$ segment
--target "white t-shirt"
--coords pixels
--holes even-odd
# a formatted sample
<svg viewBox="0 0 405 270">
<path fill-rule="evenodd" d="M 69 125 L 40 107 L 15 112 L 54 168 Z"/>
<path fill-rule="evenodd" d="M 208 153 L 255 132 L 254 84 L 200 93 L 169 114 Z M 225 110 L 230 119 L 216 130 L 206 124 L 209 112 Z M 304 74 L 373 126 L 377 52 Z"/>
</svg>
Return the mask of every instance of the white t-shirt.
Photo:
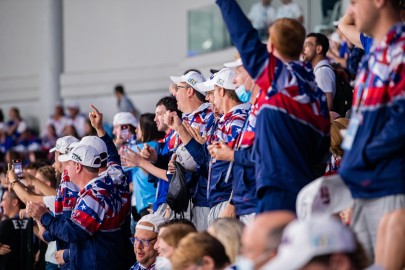
<svg viewBox="0 0 405 270">
<path fill-rule="evenodd" d="M 335 74 L 330 65 L 328 61 L 329 60 L 320 60 L 322 61 L 318 62 L 314 69 L 315 80 L 319 88 L 325 93 L 333 93 L 333 97 L 335 96 L 336 86 L 336 79 Z M 324 66 L 327 65 L 329 66 Z"/>
<path fill-rule="evenodd" d="M 254 4 L 251 8 L 249 12 L 248 17 L 251 21 L 254 28 L 256 29 L 260 29 L 267 28 L 276 18 L 276 12 L 274 8 L 269 5 L 268 7 L 263 6 L 261 2 L 259 2 Z"/>
<path fill-rule="evenodd" d="M 277 11 L 277 19 L 284 18 L 288 18 L 297 19 L 302 16 L 303 16 L 303 13 L 300 6 L 297 4 L 293 2 L 290 3 L 285 5 L 280 6 Z"/>
<path fill-rule="evenodd" d="M 68 125 L 73 125 L 75 128 L 77 132 L 79 137 L 83 137 L 85 133 L 85 127 L 86 119 L 87 119 L 84 115 L 78 114 L 74 119 L 70 118 L 68 120 Z"/>
<path fill-rule="evenodd" d="M 47 125 L 52 124 L 55 128 L 56 133 L 58 137 L 62 137 L 63 135 L 63 131 L 66 125 L 70 123 L 68 118 L 64 116 L 57 120 L 53 119 L 52 117 L 48 120 Z M 45 133 L 46 135 L 46 132 Z"/>
<path fill-rule="evenodd" d="M 43 196 L 42 198 L 44 203 L 49 210 L 53 212 L 51 213 L 55 213 L 55 200 L 56 196 Z"/>
<path fill-rule="evenodd" d="M 48 262 L 55 264 L 57 264 L 57 262 L 55 258 L 55 254 L 57 250 L 56 243 L 56 241 L 52 241 L 48 243 L 48 246 L 45 255 L 45 261 Z M 47 208 L 49 208 L 54 214 L 55 212 L 55 196 L 43 196 L 43 201 Z"/>
</svg>

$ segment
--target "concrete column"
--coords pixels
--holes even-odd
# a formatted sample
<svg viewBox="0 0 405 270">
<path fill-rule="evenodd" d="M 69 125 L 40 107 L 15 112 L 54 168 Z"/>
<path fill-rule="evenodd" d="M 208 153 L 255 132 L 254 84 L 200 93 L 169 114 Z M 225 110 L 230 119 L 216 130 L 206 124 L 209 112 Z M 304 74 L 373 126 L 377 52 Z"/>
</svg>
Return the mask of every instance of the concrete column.
<svg viewBox="0 0 405 270">
<path fill-rule="evenodd" d="M 63 68 L 63 4 L 62 0 L 40 0 L 41 7 L 40 38 L 39 81 L 40 88 L 39 91 L 39 118 L 41 136 L 45 129 L 47 120 L 54 110 L 55 104 L 60 101 L 60 78 Z"/>
</svg>

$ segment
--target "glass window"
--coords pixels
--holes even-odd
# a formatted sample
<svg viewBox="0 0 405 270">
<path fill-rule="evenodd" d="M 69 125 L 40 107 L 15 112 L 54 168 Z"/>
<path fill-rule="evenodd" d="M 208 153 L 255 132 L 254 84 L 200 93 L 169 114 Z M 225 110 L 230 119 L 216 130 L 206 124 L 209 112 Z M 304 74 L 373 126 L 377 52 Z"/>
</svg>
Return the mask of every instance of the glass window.
<svg viewBox="0 0 405 270">
<path fill-rule="evenodd" d="M 193 56 L 224 49 L 232 46 L 231 40 L 223 21 L 221 14 L 217 5 L 213 4 L 208 6 L 188 11 L 188 56 Z M 237 0 L 243 11 L 247 14 L 254 3 L 253 1 L 245 0 Z"/>
<path fill-rule="evenodd" d="M 218 8 L 216 5 L 211 5 L 206 7 L 188 11 L 188 56 L 194 56 L 223 49 L 231 46 L 230 38 L 226 28 L 223 22 L 222 17 Z"/>
</svg>

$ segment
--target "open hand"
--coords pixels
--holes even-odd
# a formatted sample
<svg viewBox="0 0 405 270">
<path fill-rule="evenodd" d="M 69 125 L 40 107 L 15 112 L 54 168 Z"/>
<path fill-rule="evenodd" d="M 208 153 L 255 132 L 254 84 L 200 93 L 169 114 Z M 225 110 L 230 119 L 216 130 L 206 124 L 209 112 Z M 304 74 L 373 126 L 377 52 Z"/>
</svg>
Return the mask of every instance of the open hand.
<svg viewBox="0 0 405 270">
<path fill-rule="evenodd" d="M 215 143 L 208 146 L 207 148 L 212 158 L 216 160 L 233 161 L 234 159 L 234 150 L 228 146 L 225 142 L 221 142 L 219 143 Z"/>
<path fill-rule="evenodd" d="M 121 156 L 121 161 L 123 166 L 132 167 L 140 167 L 141 163 L 144 159 L 142 158 L 140 154 L 141 150 L 138 146 L 136 146 L 138 151 L 138 153 L 137 153 L 129 148 L 127 147 L 126 147 L 122 150 L 120 154 Z"/>
<path fill-rule="evenodd" d="M 200 133 L 200 126 L 199 126 L 196 128 L 192 127 L 189 123 L 185 121 L 183 124 L 186 129 L 188 132 L 198 143 L 203 144 L 207 141 L 207 136 L 205 133 L 203 137 L 202 135 L 201 137 Z"/>
</svg>

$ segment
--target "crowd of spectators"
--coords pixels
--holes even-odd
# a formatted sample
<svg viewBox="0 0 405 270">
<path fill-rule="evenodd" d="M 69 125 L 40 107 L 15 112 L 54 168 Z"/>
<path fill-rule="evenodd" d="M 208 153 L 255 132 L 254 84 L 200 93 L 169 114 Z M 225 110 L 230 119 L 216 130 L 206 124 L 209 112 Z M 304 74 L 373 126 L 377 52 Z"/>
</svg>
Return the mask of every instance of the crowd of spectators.
<svg viewBox="0 0 405 270">
<path fill-rule="evenodd" d="M 354 0 L 339 24 L 340 36 L 363 51 L 362 61 L 351 59 L 352 50 L 346 49 L 339 59 L 330 56 L 330 38 L 320 33 L 306 33 L 301 16 L 284 16 L 269 23 L 267 44 L 262 43 L 262 36 L 234 0 L 215 0 L 238 53 L 236 58 L 206 77 L 197 70 L 189 70 L 182 74 L 171 77 L 170 94 L 158 100 L 153 112 L 140 114 L 126 95 L 122 84 L 114 88 L 119 111 L 114 117 L 112 135 L 106 132 L 102 109 L 90 104 L 88 116 L 82 115 L 78 103 L 68 103 L 66 117 L 61 104 L 57 104 L 42 138 L 35 135 L 15 107 L 10 109 L 7 122 L 0 113 L 0 148 L 4 173 L 1 177 L 0 269 L 129 269 L 133 270 L 256 269 L 274 270 L 313 269 L 327 270 L 380 269 L 392 270 L 405 268 L 405 139 L 405 25 L 402 17 L 405 7 L 403 0 Z M 341 80 L 354 85 L 351 108 L 343 112 L 337 109 Z M 282 1 L 284 10 L 296 3 Z M 348 73 L 346 78 L 339 69 Z M 348 68 L 355 64 L 359 69 Z"/>
</svg>

